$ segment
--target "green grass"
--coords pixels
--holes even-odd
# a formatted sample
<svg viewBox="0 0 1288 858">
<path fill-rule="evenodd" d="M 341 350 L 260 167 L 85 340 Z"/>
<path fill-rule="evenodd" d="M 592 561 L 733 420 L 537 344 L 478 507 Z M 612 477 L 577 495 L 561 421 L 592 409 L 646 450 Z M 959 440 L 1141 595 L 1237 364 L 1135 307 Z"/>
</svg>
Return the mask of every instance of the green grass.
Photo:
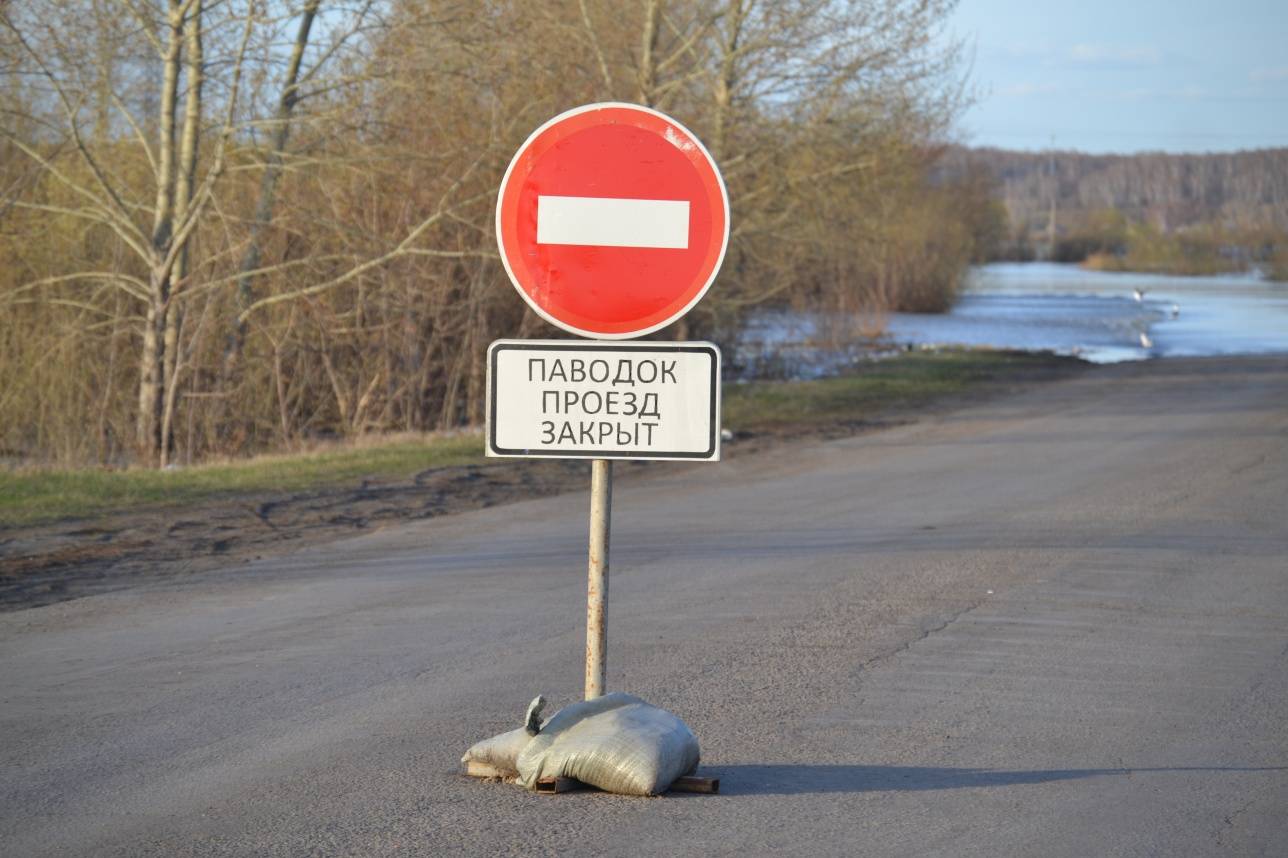
<svg viewBox="0 0 1288 858">
<path fill-rule="evenodd" d="M 116 510 L 179 507 L 228 496 L 281 493 L 324 488 L 364 478 L 406 478 L 424 469 L 483 462 L 482 436 L 467 436 L 376 439 L 312 452 L 264 456 L 249 460 L 210 464 L 167 471 L 140 469 L 116 470 L 101 469 L 0 471 L 0 526 L 28 525 L 66 518 L 82 518 Z M 913 353 L 870 364 L 846 376 L 806 382 L 762 382 L 724 385 L 723 425 L 739 432 L 774 428 L 822 426 L 865 419 L 894 408 L 915 407 L 941 397 L 962 393 L 994 379 L 1016 377 L 1024 372 L 1066 360 L 1049 356 L 979 350 L 959 350 L 934 353 Z"/>
<path fill-rule="evenodd" d="M 0 525 L 11 526 L 132 508 L 180 506 L 226 495 L 297 491 L 330 486 L 363 478 L 406 477 L 428 468 L 465 464 L 483 461 L 482 436 L 473 435 L 378 442 L 297 454 L 270 455 L 243 461 L 203 465 L 166 471 L 138 469 L 120 470 L 103 469 L 0 471 Z"/>
<path fill-rule="evenodd" d="M 868 418 L 892 407 L 913 407 L 941 397 L 962 393 L 981 383 L 1032 368 L 1048 366 L 1057 361 L 1072 360 L 1043 355 L 981 350 L 955 350 L 929 353 L 915 353 L 869 364 L 845 376 L 812 381 L 757 382 L 724 386 L 723 423 L 733 431 L 752 431 L 789 426 L 817 425 Z"/>
</svg>

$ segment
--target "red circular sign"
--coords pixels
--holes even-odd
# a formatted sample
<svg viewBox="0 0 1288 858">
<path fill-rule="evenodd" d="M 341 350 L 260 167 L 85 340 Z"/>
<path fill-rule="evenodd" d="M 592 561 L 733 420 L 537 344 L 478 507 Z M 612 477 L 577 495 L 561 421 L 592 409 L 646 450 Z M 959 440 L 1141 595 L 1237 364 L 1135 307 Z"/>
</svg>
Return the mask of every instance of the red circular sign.
<svg viewBox="0 0 1288 858">
<path fill-rule="evenodd" d="M 723 181 L 710 154 L 693 134 L 667 115 L 636 105 L 603 102 L 566 111 L 538 128 L 518 150 L 504 176 L 497 206 L 497 235 L 503 264 L 520 294 L 541 317 L 567 331 L 591 338 L 624 339 L 654 332 L 681 317 L 699 301 L 713 281 L 723 259 L 729 236 L 729 204 Z"/>
</svg>

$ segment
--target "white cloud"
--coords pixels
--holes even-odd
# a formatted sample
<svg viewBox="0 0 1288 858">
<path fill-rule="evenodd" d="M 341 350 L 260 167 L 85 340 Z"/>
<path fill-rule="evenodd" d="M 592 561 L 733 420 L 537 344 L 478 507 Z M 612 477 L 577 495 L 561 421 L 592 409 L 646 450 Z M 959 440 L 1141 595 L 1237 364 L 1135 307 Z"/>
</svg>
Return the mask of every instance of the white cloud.
<svg viewBox="0 0 1288 858">
<path fill-rule="evenodd" d="M 1158 94 L 1155 90 L 1148 88 L 1134 88 L 1118 91 L 1116 94 L 1120 100 L 1129 101 L 1144 101 L 1156 98 Z"/>
<path fill-rule="evenodd" d="M 1182 87 L 1162 89 L 1145 87 L 1109 90 L 1093 93 L 1088 93 L 1088 97 L 1111 98 L 1128 102 L 1167 101 L 1198 101 L 1205 100 L 1213 96 L 1212 91 L 1204 87 L 1193 85 L 1187 85 Z"/>
<path fill-rule="evenodd" d="M 1049 83 L 1022 82 L 1005 86 L 999 92 L 1000 96 L 1021 97 L 1050 94 L 1059 91 L 1059 86 Z"/>
<path fill-rule="evenodd" d="M 1079 65 L 1118 66 L 1152 66 L 1160 64 L 1162 60 L 1162 51 L 1154 45 L 1118 46 L 1095 43 L 1080 43 L 1073 46 L 1068 53 L 1068 58 Z"/>
<path fill-rule="evenodd" d="M 1013 59 L 1022 59 L 1047 58 L 1052 52 L 1050 45 L 1025 42 L 1023 43 L 1009 43 L 997 50 L 1003 56 Z"/>
<path fill-rule="evenodd" d="M 1267 82 L 1288 80 L 1288 66 L 1279 66 L 1281 67 L 1264 68 L 1254 70 L 1249 73 L 1250 80 L 1257 82 Z"/>
</svg>

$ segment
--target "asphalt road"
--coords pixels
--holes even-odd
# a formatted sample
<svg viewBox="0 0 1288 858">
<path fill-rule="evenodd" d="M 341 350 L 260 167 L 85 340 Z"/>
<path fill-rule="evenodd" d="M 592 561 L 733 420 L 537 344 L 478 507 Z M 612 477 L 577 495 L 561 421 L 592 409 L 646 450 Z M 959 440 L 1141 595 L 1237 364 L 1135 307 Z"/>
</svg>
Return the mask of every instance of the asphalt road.
<svg viewBox="0 0 1288 858">
<path fill-rule="evenodd" d="M 1288 359 L 1158 361 L 1102 368 L 1061 383 L 859 438 L 786 447 L 716 465 L 673 467 L 620 484 L 615 498 L 608 687 L 634 692 L 681 715 L 701 739 L 705 772 L 722 778 L 721 794 L 632 799 L 591 792 L 547 797 L 460 776 L 456 760 L 473 740 L 519 725 L 527 701 L 540 691 L 561 705 L 581 692 L 586 494 L 511 505 L 386 531 L 291 557 L 0 616 L 0 852 L 7 856 L 70 855 L 306 854 L 1285 855 L 1288 833 Z"/>
</svg>

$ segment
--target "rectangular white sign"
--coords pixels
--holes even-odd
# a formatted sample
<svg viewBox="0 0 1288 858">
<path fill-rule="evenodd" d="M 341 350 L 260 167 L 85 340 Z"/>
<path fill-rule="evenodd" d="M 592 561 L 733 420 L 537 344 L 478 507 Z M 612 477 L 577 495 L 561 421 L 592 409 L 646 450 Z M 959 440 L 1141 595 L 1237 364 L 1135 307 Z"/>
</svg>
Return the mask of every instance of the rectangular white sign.
<svg viewBox="0 0 1288 858">
<path fill-rule="evenodd" d="M 667 200 L 539 195 L 537 203 L 537 243 L 548 244 L 684 249 L 688 247 L 690 202 L 683 200 Z"/>
<path fill-rule="evenodd" d="M 714 344 L 701 342 L 624 344 L 568 341 L 503 340 L 492 343 L 488 353 L 487 456 L 531 457 L 719 460 L 720 435 L 720 351 Z"/>
</svg>

